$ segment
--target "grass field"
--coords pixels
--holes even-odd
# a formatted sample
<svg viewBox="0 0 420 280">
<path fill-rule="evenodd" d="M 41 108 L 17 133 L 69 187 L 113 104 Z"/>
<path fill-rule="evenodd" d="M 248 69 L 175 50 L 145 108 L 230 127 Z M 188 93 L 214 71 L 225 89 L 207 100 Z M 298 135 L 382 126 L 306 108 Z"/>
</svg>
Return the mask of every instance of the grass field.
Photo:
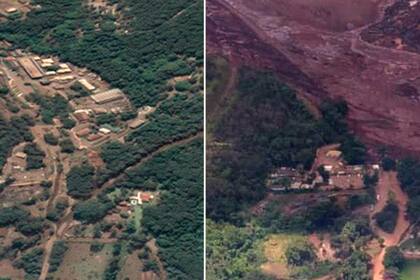
<svg viewBox="0 0 420 280">
<path fill-rule="evenodd" d="M 307 242 L 307 237 L 302 235 L 294 234 L 275 234 L 269 236 L 263 245 L 263 249 L 264 255 L 267 260 L 267 262 L 262 265 L 261 268 L 264 273 L 275 277 L 281 279 L 289 278 L 290 273 L 292 272 L 287 265 L 287 261 L 285 255 L 286 250 L 291 244 L 295 244 L 301 242 Z"/>
<path fill-rule="evenodd" d="M 135 206 L 137 207 L 133 207 L 132 210 L 133 211 L 130 217 L 130 219 L 134 220 L 135 224 L 137 230 L 140 230 L 139 229 L 141 225 L 142 214 L 143 210 L 141 206 Z"/>
<path fill-rule="evenodd" d="M 420 278 L 420 262 L 419 260 L 415 261 L 413 260 L 409 260 L 411 261 L 407 261 L 407 263 L 404 269 L 401 271 L 400 280 L 419 280 Z"/>
<path fill-rule="evenodd" d="M 301 242 L 307 242 L 307 237 L 302 235 L 294 234 L 276 234 L 274 235 L 270 235 L 267 240 L 264 244 L 264 252 L 265 256 L 269 262 L 274 262 L 283 264 L 287 263 L 285 256 L 285 252 L 290 245 L 295 244 Z"/>
<path fill-rule="evenodd" d="M 68 243 L 69 247 L 68 251 L 66 253 L 62 263 L 58 270 L 53 275 L 55 280 L 91 280 L 102 279 L 106 267 L 112 255 L 112 244 L 106 244 L 101 252 L 95 253 L 90 252 L 90 243 Z"/>
</svg>

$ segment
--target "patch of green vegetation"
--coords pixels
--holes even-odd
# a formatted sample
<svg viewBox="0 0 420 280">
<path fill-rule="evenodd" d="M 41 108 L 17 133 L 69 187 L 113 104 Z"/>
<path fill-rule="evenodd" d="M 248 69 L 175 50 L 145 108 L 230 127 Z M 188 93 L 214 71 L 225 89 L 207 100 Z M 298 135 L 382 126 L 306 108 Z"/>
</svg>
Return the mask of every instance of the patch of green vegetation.
<svg viewBox="0 0 420 280">
<path fill-rule="evenodd" d="M 20 111 L 20 107 L 15 104 L 15 103 L 8 101 L 6 101 L 6 106 L 8 110 L 12 113 L 18 113 Z"/>
<path fill-rule="evenodd" d="M 21 208 L 15 207 L 6 207 L 0 209 L 0 226 L 3 227 L 7 226 L 11 226 L 20 221 L 27 218 L 30 214 L 25 210 Z"/>
<path fill-rule="evenodd" d="M 182 92 L 191 90 L 192 86 L 190 82 L 188 81 L 180 81 L 175 84 L 175 89 L 178 91 Z"/>
<path fill-rule="evenodd" d="M 10 154 L 14 146 L 23 141 L 31 142 L 34 139 L 28 127 L 33 125 L 31 118 L 27 116 L 19 117 L 21 118 L 13 117 L 8 123 L 0 114 L 0 171 L 6 162 L 7 158 Z"/>
<path fill-rule="evenodd" d="M 397 222 L 399 210 L 398 207 L 395 202 L 391 201 L 388 201 L 385 207 L 378 213 L 374 216 L 376 222 L 381 229 L 388 233 L 392 233 L 394 230 Z"/>
<path fill-rule="evenodd" d="M 93 180 L 94 180 L 95 171 L 93 167 L 86 163 L 80 166 L 76 166 L 72 167 L 67 176 L 67 189 L 70 196 L 77 198 L 88 198 L 93 190 L 94 184 Z"/>
<path fill-rule="evenodd" d="M 29 212 L 22 208 L 16 207 L 5 207 L 0 209 L 0 227 L 8 227 L 15 226 L 17 231 L 21 232 L 25 235 L 30 236 L 35 235 L 42 232 L 44 226 L 44 222 L 42 218 L 32 217 Z"/>
<path fill-rule="evenodd" d="M 262 242 L 264 235 L 258 228 L 243 228 L 228 224 L 217 224 L 210 220 L 207 220 L 206 245 L 207 246 L 206 255 L 207 279 L 211 280 L 244 279 L 253 274 L 259 271 L 259 267 L 265 259 L 258 244 Z"/>
<path fill-rule="evenodd" d="M 220 149 L 209 158 L 207 166 L 207 193 L 209 200 L 214 202 L 207 207 L 209 217 L 218 220 L 238 219 L 236 213 L 250 204 L 261 199 L 266 192 L 265 181 L 268 174 L 274 167 L 284 166 L 309 168 L 313 162 L 317 148 L 330 143 L 342 143 L 341 147 L 345 160 L 351 164 L 362 163 L 365 157 L 365 147 L 350 133 L 345 120 L 348 109 L 345 102 L 327 102 L 321 106 L 322 119 L 316 119 L 297 97 L 295 92 L 277 79 L 273 73 L 254 71 L 250 69 L 240 69 L 238 84 L 232 101 L 224 114 L 214 126 L 214 137 L 216 141 L 228 144 L 228 148 Z"/>
<path fill-rule="evenodd" d="M 149 116 L 149 122 L 131 133 L 126 139 L 126 144 L 122 144 L 118 142 L 114 142 L 104 145 L 101 152 L 101 156 L 107 165 L 105 170 L 102 170 L 103 179 L 113 175 L 118 174 L 127 167 L 162 146 L 195 134 L 203 129 L 203 97 L 199 95 L 188 96 L 184 95 L 178 95 L 167 100 L 163 101 L 157 110 Z"/>
<path fill-rule="evenodd" d="M 395 269 L 400 270 L 405 266 L 405 260 L 402 252 L 399 247 L 395 246 L 391 247 L 386 248 L 386 252 L 385 254 L 383 263 L 386 269 L 391 269 L 391 268 Z"/>
<path fill-rule="evenodd" d="M 59 145 L 61 149 L 61 152 L 65 153 L 69 153 L 69 154 L 74 152 L 75 151 L 75 147 L 71 139 L 69 138 L 65 138 L 60 141 L 59 140 Z"/>
<path fill-rule="evenodd" d="M 62 262 L 56 272 L 52 273 L 53 278 L 57 278 L 63 275 L 68 275 L 69 273 L 76 279 L 103 279 L 103 275 L 108 262 L 109 262 L 112 254 L 112 244 L 103 244 L 103 249 L 97 252 L 93 252 L 89 249 L 90 245 L 87 243 L 82 244 L 69 242 L 67 245 L 69 247 L 65 254 Z"/>
<path fill-rule="evenodd" d="M 172 148 L 157 155 L 138 168 L 129 171 L 124 181 L 117 184 L 118 189 L 135 186 L 140 187 L 148 184 L 157 186 L 160 193 L 158 204 L 147 206 L 143 209 L 142 225 L 146 233 L 156 237 L 161 259 L 165 260 L 165 268 L 170 279 L 202 279 L 203 228 L 202 224 L 203 210 L 203 176 L 203 147 L 202 138 L 186 144 Z M 144 244 L 141 231 L 131 237 L 139 240 L 140 244 Z"/>
<path fill-rule="evenodd" d="M 420 279 L 420 261 L 411 260 L 407 260 L 406 263 L 399 276 L 401 280 L 415 280 Z"/>
<path fill-rule="evenodd" d="M 96 72 L 113 86 L 120 88 L 129 95 L 132 102 L 138 107 L 145 105 L 152 105 L 165 95 L 166 80 L 179 74 L 177 70 L 167 66 L 176 62 L 182 62 L 192 68 L 202 65 L 203 53 L 203 1 L 168 1 L 124 0 L 119 2 L 119 10 L 125 19 L 122 28 L 126 29 L 128 33 L 120 32 L 115 28 L 111 15 L 88 10 L 81 0 L 37 0 L 42 9 L 29 12 L 25 20 L 19 21 L 9 21 L 0 25 L 0 36 L 22 48 L 30 47 L 32 51 L 41 54 L 54 54 L 77 65 L 84 65 Z M 95 28 L 95 24 L 99 24 L 99 30 Z M 182 72 L 189 68 L 181 68 Z M 192 56 L 197 59 L 189 60 Z"/>
<path fill-rule="evenodd" d="M 58 138 L 56 137 L 51 133 L 47 133 L 45 134 L 44 135 L 44 140 L 47 144 L 52 145 L 58 145 Z"/>
<path fill-rule="evenodd" d="M 86 223 L 94 223 L 100 221 L 114 205 L 111 204 L 113 203 L 101 201 L 96 199 L 91 200 L 83 201 L 76 204 L 74 211 L 74 216 L 76 219 Z"/>
<path fill-rule="evenodd" d="M 409 200 L 407 207 L 407 214 L 409 219 L 411 223 L 417 223 L 420 219 L 420 188 L 418 187 L 420 180 L 420 161 L 411 158 L 407 158 L 400 161 L 397 165 L 398 178 L 404 191 L 408 194 Z"/>
<path fill-rule="evenodd" d="M 269 204 L 263 214 L 259 217 L 257 219 L 258 224 L 270 232 L 295 232 L 308 233 L 317 230 L 332 230 L 341 225 L 336 222 L 341 219 L 344 214 L 342 209 L 332 200 L 322 200 L 317 204 L 311 205 L 304 208 L 290 216 L 284 214 L 275 203 Z"/>
<path fill-rule="evenodd" d="M 52 221 L 58 221 L 62 216 L 62 215 L 69 205 L 67 201 L 57 201 L 56 205 L 55 206 L 52 210 L 47 213 L 47 219 L 51 220 Z"/>
<path fill-rule="evenodd" d="M 62 120 L 67 119 L 69 115 L 70 108 L 66 99 L 62 95 L 57 94 L 52 97 L 47 97 L 35 92 L 28 96 L 29 100 L 40 106 L 40 112 L 42 121 L 47 124 L 53 124 L 53 117 L 58 117 Z"/>
<path fill-rule="evenodd" d="M 50 261 L 49 272 L 53 272 L 57 270 L 62 262 L 64 257 L 64 254 L 67 252 L 68 248 L 67 243 L 66 245 L 65 241 L 60 240 L 55 242 L 52 249 L 51 254 L 49 261 Z"/>
<path fill-rule="evenodd" d="M 45 153 L 41 150 L 39 149 L 38 145 L 34 143 L 30 143 L 25 146 L 24 151 L 26 153 L 27 157 L 26 161 L 27 163 L 26 169 L 30 170 L 33 169 L 37 169 L 45 167 L 45 165 L 43 161 L 45 157 Z"/>
<path fill-rule="evenodd" d="M 26 275 L 25 279 L 32 280 L 38 279 L 39 276 L 41 272 L 43 256 L 43 249 L 39 248 L 35 248 L 23 254 L 21 258 L 15 263 L 16 267 L 25 269 Z"/>
</svg>

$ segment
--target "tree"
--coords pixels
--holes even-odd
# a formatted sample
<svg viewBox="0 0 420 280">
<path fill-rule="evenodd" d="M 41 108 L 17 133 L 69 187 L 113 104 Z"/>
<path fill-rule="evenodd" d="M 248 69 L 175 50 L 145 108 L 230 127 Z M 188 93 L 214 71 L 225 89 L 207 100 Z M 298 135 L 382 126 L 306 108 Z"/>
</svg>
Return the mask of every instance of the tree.
<svg viewBox="0 0 420 280">
<path fill-rule="evenodd" d="M 3 95 L 7 95 L 10 91 L 8 87 L 0 87 L 0 94 Z"/>
<path fill-rule="evenodd" d="M 346 259 L 342 266 L 339 279 L 342 280 L 370 280 L 369 270 L 369 266 L 370 258 L 366 253 L 359 251 L 354 251 L 350 257 Z"/>
<path fill-rule="evenodd" d="M 183 91 L 188 91 L 190 90 L 192 86 L 190 82 L 188 81 L 180 81 L 175 84 L 175 89 L 178 91 L 185 92 Z"/>
<path fill-rule="evenodd" d="M 38 278 L 41 272 L 42 263 L 43 249 L 39 248 L 35 248 L 27 252 L 24 253 L 20 261 L 20 265 L 25 271 L 25 272 L 33 277 Z"/>
<path fill-rule="evenodd" d="M 59 141 L 60 148 L 61 146 L 61 151 L 64 153 L 73 153 L 75 149 L 75 147 L 71 139 L 67 138 L 65 139 L 63 139 L 60 143 Z"/>
<path fill-rule="evenodd" d="M 107 211 L 111 208 L 109 204 L 105 204 L 98 201 L 99 200 L 93 199 L 95 200 L 90 200 L 82 202 L 79 202 L 75 207 L 74 213 L 74 217 L 79 220 L 86 223 L 94 223 L 101 220 L 107 213 Z"/>
<path fill-rule="evenodd" d="M 420 196 L 415 196 L 417 197 L 411 198 L 408 202 L 407 209 L 407 213 L 409 218 L 412 223 L 415 223 L 419 221 L 420 219 Z"/>
<path fill-rule="evenodd" d="M 399 247 L 395 246 L 391 247 L 387 247 L 385 255 L 384 260 L 384 265 L 387 269 L 392 268 L 396 268 L 400 270 L 402 269 L 405 263 L 405 260 L 403 255 Z"/>
<path fill-rule="evenodd" d="M 305 243 L 301 243 L 290 245 L 287 249 L 285 253 L 286 258 L 289 265 L 301 266 L 305 264 L 310 263 L 315 260 L 315 255 L 312 248 L 308 243 L 304 242 Z"/>
<path fill-rule="evenodd" d="M 390 157 L 386 156 L 382 159 L 382 164 L 381 164 L 384 171 L 388 171 L 395 170 L 396 166 L 396 164 L 395 160 Z"/>
<path fill-rule="evenodd" d="M 399 210 L 398 206 L 393 202 L 392 201 L 388 201 L 386 205 L 382 210 L 381 212 L 377 213 L 374 217 L 379 227 L 388 233 L 392 233 L 394 231 L 397 221 Z"/>
<path fill-rule="evenodd" d="M 44 135 L 44 139 L 47 144 L 54 145 L 58 145 L 58 138 L 56 137 L 51 133 L 48 133 Z"/>
<path fill-rule="evenodd" d="M 29 214 L 26 210 L 16 207 L 7 207 L 5 208 L 0 208 L 0 227 L 11 226 L 15 224 L 17 222 L 26 219 L 29 215 Z"/>
<path fill-rule="evenodd" d="M 68 249 L 68 247 L 65 241 L 59 240 L 54 243 L 49 261 L 50 261 L 49 272 L 53 272 L 57 270 L 62 262 L 63 259 L 65 254 Z"/>
<path fill-rule="evenodd" d="M 86 163 L 79 166 L 72 167 L 67 176 L 67 187 L 69 195 L 76 198 L 88 198 L 92 191 L 94 186 L 93 184 L 95 169 L 90 165 Z"/>
<path fill-rule="evenodd" d="M 31 169 L 38 169 L 44 167 L 45 165 L 43 161 L 44 157 L 45 157 L 45 153 L 41 150 L 39 148 L 36 143 L 30 143 L 25 146 L 24 151 L 27 155 L 27 164 L 26 168 L 30 170 Z"/>
</svg>

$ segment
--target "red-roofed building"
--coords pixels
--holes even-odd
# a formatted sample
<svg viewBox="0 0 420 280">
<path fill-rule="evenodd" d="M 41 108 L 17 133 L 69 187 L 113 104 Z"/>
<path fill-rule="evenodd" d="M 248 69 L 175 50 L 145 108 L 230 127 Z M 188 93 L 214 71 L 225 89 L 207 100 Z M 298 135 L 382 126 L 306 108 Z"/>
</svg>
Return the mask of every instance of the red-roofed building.
<svg viewBox="0 0 420 280">
<path fill-rule="evenodd" d="M 142 192 L 138 192 L 137 195 L 138 196 L 132 196 L 129 198 L 132 205 L 140 205 L 144 203 L 142 202 L 150 202 L 154 197 L 155 196 L 149 193 Z"/>
</svg>

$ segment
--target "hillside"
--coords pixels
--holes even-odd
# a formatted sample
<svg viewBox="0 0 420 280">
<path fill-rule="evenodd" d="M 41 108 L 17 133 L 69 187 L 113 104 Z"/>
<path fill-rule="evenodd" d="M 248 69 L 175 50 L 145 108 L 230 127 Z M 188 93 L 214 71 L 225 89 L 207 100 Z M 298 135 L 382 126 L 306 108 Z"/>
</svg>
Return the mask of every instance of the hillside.
<svg viewBox="0 0 420 280">
<path fill-rule="evenodd" d="M 364 141 L 370 147 L 384 145 L 391 148 L 395 153 L 418 153 L 418 137 L 419 124 L 416 119 L 418 99 L 417 94 L 420 57 L 416 53 L 398 49 L 381 47 L 368 42 L 381 39 L 380 30 L 385 30 L 384 36 L 392 37 L 391 32 L 398 32 L 407 37 L 403 43 L 409 47 L 417 35 L 409 20 L 415 18 L 418 4 L 408 10 L 406 1 L 396 1 L 395 7 L 385 11 L 386 7 L 394 1 L 377 1 L 373 4 L 366 0 L 357 4 L 350 1 L 336 9 L 337 1 L 307 1 L 303 3 L 286 4 L 282 2 L 268 1 L 259 6 L 256 1 L 233 1 L 211 0 L 206 3 L 208 8 L 207 41 L 208 53 L 226 56 L 234 65 L 247 65 L 261 69 L 271 69 L 287 82 L 317 104 L 326 97 L 335 98 L 343 98 L 349 104 L 348 124 Z M 372 39 L 367 38 L 369 33 L 376 34 Z M 397 14 L 395 10 L 400 11 L 401 15 Z"/>
<path fill-rule="evenodd" d="M 0 279 L 103 279 L 107 280 L 146 279 L 203 279 L 203 223 L 203 86 L 203 5 L 201 1 L 34 0 L 0 2 L 0 144 Z"/>
</svg>

